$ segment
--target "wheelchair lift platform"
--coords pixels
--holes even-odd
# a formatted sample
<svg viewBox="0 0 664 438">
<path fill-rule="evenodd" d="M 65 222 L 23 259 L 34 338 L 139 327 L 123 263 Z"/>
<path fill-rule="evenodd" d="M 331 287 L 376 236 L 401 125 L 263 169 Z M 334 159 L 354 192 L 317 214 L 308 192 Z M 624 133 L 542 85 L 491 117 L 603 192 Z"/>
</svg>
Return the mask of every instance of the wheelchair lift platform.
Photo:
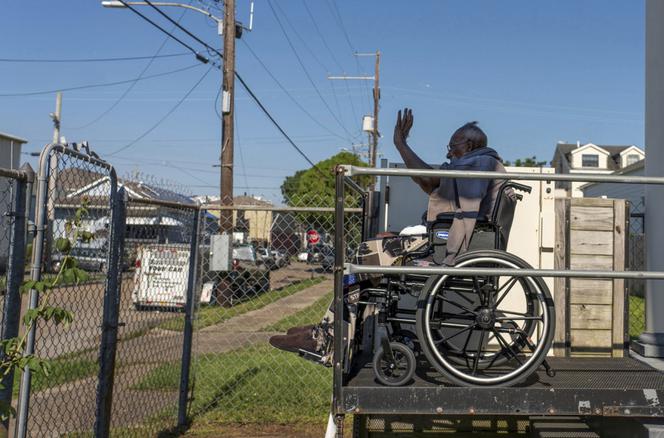
<svg viewBox="0 0 664 438">
<path fill-rule="evenodd" d="M 557 375 L 548 377 L 542 367 L 527 380 L 518 386 L 493 388 L 452 386 L 424 361 L 420 362 L 413 381 L 402 387 L 382 386 L 376 382 L 370 361 L 358 361 L 361 365 L 352 370 L 342 388 L 344 411 L 358 415 L 384 414 L 455 416 L 586 416 L 648 418 L 664 417 L 664 373 L 633 358 L 585 358 L 581 357 L 567 358 L 550 357 L 550 362 Z"/>
</svg>

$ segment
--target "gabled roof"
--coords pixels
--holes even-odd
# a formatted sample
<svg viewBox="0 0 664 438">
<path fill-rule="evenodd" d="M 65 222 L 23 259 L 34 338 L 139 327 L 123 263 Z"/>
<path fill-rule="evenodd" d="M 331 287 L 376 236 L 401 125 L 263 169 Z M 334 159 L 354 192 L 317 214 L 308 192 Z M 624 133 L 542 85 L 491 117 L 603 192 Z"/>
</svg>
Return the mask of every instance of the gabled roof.
<svg viewBox="0 0 664 438">
<path fill-rule="evenodd" d="M 68 204 L 80 203 L 81 197 L 86 196 L 92 200 L 106 198 L 110 190 L 110 180 L 109 176 L 83 169 L 71 168 L 67 168 L 58 173 L 58 187 L 63 190 L 66 200 L 61 200 Z M 118 187 L 124 187 L 127 192 L 129 199 L 143 199 L 176 202 L 184 204 L 196 204 L 193 200 L 187 196 L 175 192 L 170 190 L 139 182 L 118 179 Z"/>
<path fill-rule="evenodd" d="M 608 169 L 613 170 L 620 169 L 620 155 L 623 151 L 632 147 L 634 145 L 607 145 L 593 144 L 593 145 L 606 151 L 609 153 L 608 165 Z M 556 146 L 556 151 L 554 154 L 554 161 L 556 155 L 561 154 L 569 163 L 571 153 L 579 147 L 576 143 L 558 143 Z M 592 143 L 581 144 L 580 147 L 582 147 Z"/>
</svg>

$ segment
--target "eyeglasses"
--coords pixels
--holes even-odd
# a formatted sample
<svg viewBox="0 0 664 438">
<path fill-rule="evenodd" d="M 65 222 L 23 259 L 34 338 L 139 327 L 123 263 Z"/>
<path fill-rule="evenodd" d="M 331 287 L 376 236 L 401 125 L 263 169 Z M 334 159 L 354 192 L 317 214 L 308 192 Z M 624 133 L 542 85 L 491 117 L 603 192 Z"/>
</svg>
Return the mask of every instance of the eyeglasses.
<svg viewBox="0 0 664 438">
<path fill-rule="evenodd" d="M 453 143 L 451 143 L 446 146 L 448 151 L 451 151 L 454 147 L 467 143 L 467 140 L 464 140 L 459 142 Z"/>
</svg>

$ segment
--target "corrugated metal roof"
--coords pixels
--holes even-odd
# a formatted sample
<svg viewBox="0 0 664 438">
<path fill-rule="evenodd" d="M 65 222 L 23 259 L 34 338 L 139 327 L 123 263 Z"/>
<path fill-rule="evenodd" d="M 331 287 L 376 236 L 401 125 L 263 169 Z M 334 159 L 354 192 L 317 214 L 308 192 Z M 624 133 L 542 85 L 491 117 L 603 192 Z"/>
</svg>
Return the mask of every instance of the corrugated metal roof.
<svg viewBox="0 0 664 438">
<path fill-rule="evenodd" d="M 6 133 L 0 132 L 0 138 L 5 138 L 9 140 L 17 141 L 23 143 L 28 143 L 28 140 Z"/>
</svg>

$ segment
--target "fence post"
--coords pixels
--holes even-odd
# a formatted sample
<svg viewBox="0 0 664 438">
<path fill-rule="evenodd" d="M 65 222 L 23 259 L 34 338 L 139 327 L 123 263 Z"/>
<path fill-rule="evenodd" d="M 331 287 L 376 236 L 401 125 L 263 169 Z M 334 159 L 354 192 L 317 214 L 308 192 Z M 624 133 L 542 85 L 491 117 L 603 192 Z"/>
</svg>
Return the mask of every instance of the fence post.
<svg viewBox="0 0 664 438">
<path fill-rule="evenodd" d="M 28 185 L 34 178 L 34 172 L 25 166 L 20 169 L 25 172 L 27 180 L 14 179 L 15 183 L 13 196 L 12 209 L 9 213 L 11 225 L 8 262 L 7 267 L 7 287 L 5 299 L 2 332 L 2 341 L 17 337 L 19 333 L 21 306 L 21 296 L 20 289 L 25 270 L 26 224 L 27 219 L 26 196 L 26 189 Z M 14 376 L 13 369 L 1 382 L 2 386 L 0 390 L 0 403 L 11 406 Z M 8 437 L 9 419 L 4 419 L 0 428 L 0 436 Z"/>
<path fill-rule="evenodd" d="M 48 145 L 41 153 L 37 179 L 38 183 L 38 188 L 36 202 L 35 228 L 36 232 L 33 242 L 31 265 L 31 280 L 40 281 L 43 258 L 48 194 L 48 183 L 50 156 L 56 145 Z M 16 438 L 25 438 L 27 433 L 27 422 L 29 410 L 30 389 L 32 372 L 27 365 L 23 370 L 20 387 L 19 399 L 17 407 Z M 24 355 L 30 355 L 34 354 L 36 334 L 36 324 L 33 324 L 28 334 L 24 351 Z M 34 309 L 38 307 L 39 297 L 39 291 L 31 289 L 29 295 L 29 309 Z"/>
<path fill-rule="evenodd" d="M 183 345 L 181 365 L 181 374 L 179 398 L 178 409 L 178 427 L 184 427 L 187 423 L 187 408 L 191 360 L 193 331 L 194 302 L 195 296 L 194 292 L 196 285 L 197 264 L 199 224 L 201 210 L 197 208 L 194 212 L 190 251 L 188 279 L 185 312 L 185 316 L 183 338 Z"/>
<path fill-rule="evenodd" d="M 103 316 L 100 351 L 99 356 L 100 367 L 98 378 L 96 413 L 94 431 L 97 438 L 109 436 L 111 419 L 114 377 L 117 342 L 119 311 L 121 292 L 121 273 L 124 248 L 127 196 L 124 188 L 120 188 L 116 193 L 111 192 L 111 202 L 112 208 L 111 229 L 109 237 L 109 246 Z"/>
</svg>

